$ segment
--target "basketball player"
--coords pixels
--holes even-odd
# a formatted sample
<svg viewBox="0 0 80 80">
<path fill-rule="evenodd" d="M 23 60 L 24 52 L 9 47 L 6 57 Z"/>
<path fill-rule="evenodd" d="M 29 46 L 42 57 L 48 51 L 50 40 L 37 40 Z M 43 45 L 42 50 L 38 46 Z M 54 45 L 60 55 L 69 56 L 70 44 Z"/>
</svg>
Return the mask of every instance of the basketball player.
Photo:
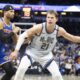
<svg viewBox="0 0 80 80">
<path fill-rule="evenodd" d="M 61 36 L 68 40 L 73 42 L 80 43 L 80 37 L 72 35 L 68 33 L 61 27 L 56 24 L 56 23 L 58 20 L 58 16 L 57 12 L 51 10 L 47 12 L 46 22 L 40 24 L 34 25 L 35 26 L 27 30 L 22 34 L 20 36 L 16 46 L 15 51 L 11 53 L 10 57 L 11 59 L 15 59 L 17 56 L 19 50 L 25 39 L 26 38 L 28 39 L 32 37 L 32 39 L 31 43 L 27 46 L 25 54 L 22 59 L 17 71 L 15 76 L 14 80 L 23 80 L 24 76 L 25 73 L 29 66 L 35 61 L 39 62 L 42 66 L 48 69 L 48 70 L 52 75 L 53 80 L 63 80 L 63 79 L 59 71 L 59 69 L 56 63 L 53 58 L 52 51 L 52 50 L 55 45 L 57 41 L 57 37 L 60 36 Z"/>
<path fill-rule="evenodd" d="M 1 80 L 11 80 L 11 78 L 15 73 L 16 69 L 13 67 L 12 63 L 9 59 L 9 55 L 11 52 L 13 48 L 13 43 L 14 45 L 17 40 L 17 36 L 16 33 L 21 29 L 19 27 L 15 27 L 15 25 L 10 22 L 12 21 L 10 21 L 14 16 L 14 10 L 12 6 L 8 5 L 6 5 L 5 7 L 4 5 L 3 12 L 4 16 L 5 17 L 1 18 L 0 23 L 0 68 L 1 66 L 3 70 L 4 69 L 6 74 L 3 76 Z M 15 40 L 13 40 L 14 37 Z"/>
</svg>

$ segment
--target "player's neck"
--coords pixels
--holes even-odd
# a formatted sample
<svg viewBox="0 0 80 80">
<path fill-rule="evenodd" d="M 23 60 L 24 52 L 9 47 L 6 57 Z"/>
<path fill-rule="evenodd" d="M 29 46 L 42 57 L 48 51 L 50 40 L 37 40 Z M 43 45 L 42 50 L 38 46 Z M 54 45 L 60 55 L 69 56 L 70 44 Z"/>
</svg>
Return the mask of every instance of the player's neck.
<svg viewBox="0 0 80 80">
<path fill-rule="evenodd" d="M 46 24 L 48 25 L 46 26 L 48 31 L 52 31 L 51 32 L 54 30 L 55 26 L 55 25 Z"/>
<path fill-rule="evenodd" d="M 4 18 L 3 18 L 5 23 L 8 25 L 10 25 L 11 21 L 10 23 L 10 19 L 8 19 L 5 15 Z"/>
</svg>

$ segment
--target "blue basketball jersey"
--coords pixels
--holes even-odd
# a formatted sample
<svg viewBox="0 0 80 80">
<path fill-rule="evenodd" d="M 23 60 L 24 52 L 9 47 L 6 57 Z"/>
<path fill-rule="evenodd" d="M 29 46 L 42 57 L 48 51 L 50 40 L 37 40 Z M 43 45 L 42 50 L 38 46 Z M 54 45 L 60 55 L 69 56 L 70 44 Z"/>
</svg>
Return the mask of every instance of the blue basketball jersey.
<svg viewBox="0 0 80 80">
<path fill-rule="evenodd" d="M 0 65 L 1 65 L 9 61 L 9 57 L 8 57 L 11 52 L 10 49 L 10 45 L 5 43 L 3 43 L 0 39 Z M 12 33 L 12 24 L 8 25 L 5 23 L 3 19 L 0 20 L 2 20 L 4 25 L 3 28 L 3 29 L 5 33 L 5 35 L 10 33 L 11 31 Z M 10 39 L 10 41 L 11 41 L 11 40 Z"/>
</svg>

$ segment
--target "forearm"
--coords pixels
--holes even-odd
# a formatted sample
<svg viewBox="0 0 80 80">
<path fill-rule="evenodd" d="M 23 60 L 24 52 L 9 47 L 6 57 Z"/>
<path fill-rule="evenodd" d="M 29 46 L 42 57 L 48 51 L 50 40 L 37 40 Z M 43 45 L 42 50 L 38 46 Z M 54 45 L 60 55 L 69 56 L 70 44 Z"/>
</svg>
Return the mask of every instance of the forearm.
<svg viewBox="0 0 80 80">
<path fill-rule="evenodd" d="M 20 48 L 24 42 L 25 38 L 26 36 L 27 38 L 27 33 L 25 32 L 19 36 L 15 49 L 15 51 L 19 51 L 20 49 Z"/>
<path fill-rule="evenodd" d="M 70 36 L 70 38 L 68 35 L 67 39 L 65 36 L 66 39 L 72 42 L 76 43 L 80 43 L 80 37 L 78 36 L 72 36 L 74 35 Z"/>
<path fill-rule="evenodd" d="M 80 37 L 78 36 L 74 36 L 73 38 L 73 42 L 78 43 L 80 43 Z"/>
</svg>

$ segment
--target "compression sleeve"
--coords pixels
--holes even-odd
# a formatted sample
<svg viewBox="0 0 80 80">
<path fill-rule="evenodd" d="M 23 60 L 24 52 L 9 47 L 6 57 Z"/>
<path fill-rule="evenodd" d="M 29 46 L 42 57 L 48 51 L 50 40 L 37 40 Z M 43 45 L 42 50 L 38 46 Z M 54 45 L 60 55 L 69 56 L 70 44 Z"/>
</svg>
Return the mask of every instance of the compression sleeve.
<svg viewBox="0 0 80 80">
<path fill-rule="evenodd" d="M 15 50 L 19 51 L 20 48 L 24 41 L 27 36 L 28 38 L 27 31 L 26 31 L 20 35 L 17 42 L 15 49 Z"/>
</svg>

